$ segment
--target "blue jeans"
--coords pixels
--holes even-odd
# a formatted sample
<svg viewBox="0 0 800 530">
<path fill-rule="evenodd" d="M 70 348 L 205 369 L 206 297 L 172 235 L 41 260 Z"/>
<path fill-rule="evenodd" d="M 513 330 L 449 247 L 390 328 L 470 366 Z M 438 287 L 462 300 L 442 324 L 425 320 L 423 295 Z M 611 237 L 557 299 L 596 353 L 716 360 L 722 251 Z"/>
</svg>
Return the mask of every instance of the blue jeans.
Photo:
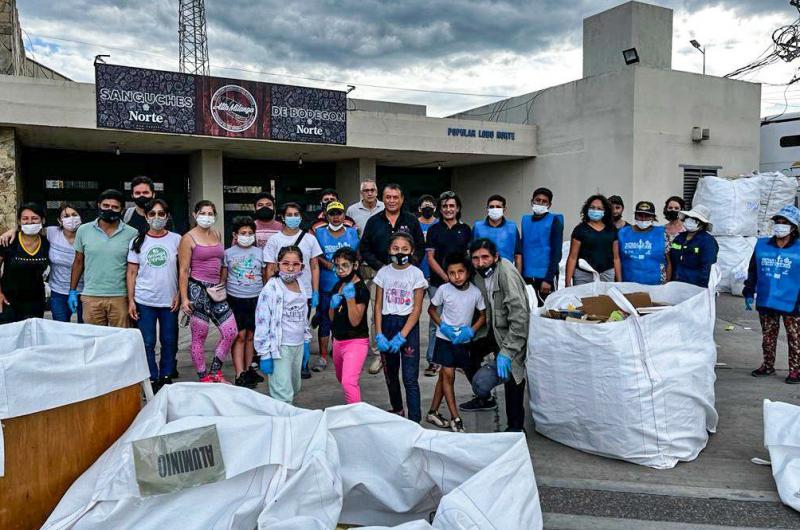
<svg viewBox="0 0 800 530">
<path fill-rule="evenodd" d="M 151 379 L 153 381 L 169 376 L 173 371 L 176 357 L 178 340 L 178 312 L 173 312 L 167 307 L 151 307 L 136 303 L 139 318 L 137 326 L 141 333 L 143 338 Z M 155 350 L 157 335 L 157 323 L 160 337 L 161 350 L 160 363 L 156 364 Z"/>
<path fill-rule="evenodd" d="M 68 306 L 68 295 L 58 293 L 51 291 L 50 303 L 52 316 L 53 320 L 63 322 L 70 322 L 72 314 Z M 78 323 L 83 323 L 82 312 L 82 303 L 79 301 L 77 312 L 77 319 Z"/>
<path fill-rule="evenodd" d="M 426 359 L 429 364 L 433 362 L 434 346 L 435 346 L 437 326 L 435 324 L 432 319 L 429 319 L 428 334 L 429 339 L 428 346 L 426 352 Z M 434 286 L 429 286 L 427 291 L 430 302 L 433 298 L 438 288 Z M 439 311 L 440 316 L 442 311 Z"/>
<path fill-rule="evenodd" d="M 492 358 L 474 374 L 471 381 L 473 393 L 479 398 L 487 400 L 491 397 L 492 390 L 499 385 L 503 385 L 505 390 L 506 408 L 508 427 L 515 429 L 522 429 L 524 425 L 525 414 L 524 407 L 526 381 L 524 377 L 518 384 L 513 375 L 505 379 L 501 379 L 497 374 L 496 363 Z M 489 333 L 493 333 L 490 328 Z"/>
<path fill-rule="evenodd" d="M 381 352 L 384 374 L 389 394 L 392 411 L 400 411 L 404 410 L 399 378 L 399 373 L 402 372 L 403 385 L 405 390 L 408 414 L 408 419 L 417 423 L 421 421 L 420 387 L 418 382 L 420 355 L 420 345 L 419 324 L 416 324 L 406 338 L 406 342 L 398 353 Z M 395 315 L 382 315 L 382 332 L 390 341 L 404 326 L 408 317 Z"/>
</svg>

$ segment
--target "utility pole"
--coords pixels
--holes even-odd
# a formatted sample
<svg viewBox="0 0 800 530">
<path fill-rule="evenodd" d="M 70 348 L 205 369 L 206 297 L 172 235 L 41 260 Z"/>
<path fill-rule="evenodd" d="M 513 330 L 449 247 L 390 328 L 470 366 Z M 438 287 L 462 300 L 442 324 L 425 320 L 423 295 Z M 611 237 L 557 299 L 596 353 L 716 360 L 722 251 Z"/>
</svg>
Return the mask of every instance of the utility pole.
<svg viewBox="0 0 800 530">
<path fill-rule="evenodd" d="M 179 0 L 179 20 L 178 24 L 179 56 L 179 72 L 208 76 L 210 74 L 208 52 L 208 48 L 206 28 L 206 18 L 204 0 Z"/>
<path fill-rule="evenodd" d="M 705 53 L 706 47 L 701 45 L 696 39 L 690 40 L 690 44 L 695 48 L 702 53 L 703 57 L 703 61 L 702 72 L 704 76 L 706 72 L 706 51 Z"/>
</svg>

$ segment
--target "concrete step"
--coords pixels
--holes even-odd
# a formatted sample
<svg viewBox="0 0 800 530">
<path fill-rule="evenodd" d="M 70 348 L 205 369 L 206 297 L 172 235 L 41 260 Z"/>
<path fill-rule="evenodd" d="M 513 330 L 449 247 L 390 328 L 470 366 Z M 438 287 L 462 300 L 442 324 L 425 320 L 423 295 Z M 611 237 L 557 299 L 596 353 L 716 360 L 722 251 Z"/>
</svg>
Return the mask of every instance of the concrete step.
<svg viewBox="0 0 800 530">
<path fill-rule="evenodd" d="M 562 514 L 544 513 L 544 530 L 581 530 L 585 529 L 600 530 L 651 530 L 655 529 L 664 530 L 762 530 L 762 527 L 724 526 L 716 525 L 697 525 L 693 524 L 646 520 L 611 518 Z"/>
</svg>

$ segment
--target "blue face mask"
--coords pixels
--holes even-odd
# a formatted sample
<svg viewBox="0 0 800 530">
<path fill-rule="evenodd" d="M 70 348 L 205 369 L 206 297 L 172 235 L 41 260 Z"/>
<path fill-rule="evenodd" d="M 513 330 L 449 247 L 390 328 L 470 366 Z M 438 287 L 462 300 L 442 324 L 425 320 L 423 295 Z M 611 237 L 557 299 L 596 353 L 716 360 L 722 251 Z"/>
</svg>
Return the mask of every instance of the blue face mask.
<svg viewBox="0 0 800 530">
<path fill-rule="evenodd" d="M 299 227 L 301 223 L 302 219 L 299 215 L 294 217 L 285 217 L 284 222 L 288 228 L 293 229 L 299 228 Z"/>
<path fill-rule="evenodd" d="M 589 219 L 593 221 L 597 221 L 602 220 L 605 214 L 606 213 L 602 210 L 589 209 L 588 211 L 588 215 Z"/>
</svg>

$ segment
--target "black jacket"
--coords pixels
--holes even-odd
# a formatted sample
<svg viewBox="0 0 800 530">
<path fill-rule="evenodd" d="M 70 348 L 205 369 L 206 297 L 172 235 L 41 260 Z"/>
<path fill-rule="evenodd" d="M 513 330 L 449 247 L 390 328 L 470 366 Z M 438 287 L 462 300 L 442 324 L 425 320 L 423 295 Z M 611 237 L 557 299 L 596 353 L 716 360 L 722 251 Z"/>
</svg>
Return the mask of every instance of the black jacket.
<svg viewBox="0 0 800 530">
<path fill-rule="evenodd" d="M 414 241 L 416 263 L 419 264 L 421 258 L 424 254 L 425 240 L 418 219 L 412 214 L 405 211 L 401 211 L 394 226 L 391 225 L 386 215 L 386 209 L 370 217 L 365 226 L 360 242 L 359 251 L 363 261 L 376 271 L 389 263 L 388 250 L 391 237 L 395 232 L 402 231 L 411 235 Z"/>
</svg>

